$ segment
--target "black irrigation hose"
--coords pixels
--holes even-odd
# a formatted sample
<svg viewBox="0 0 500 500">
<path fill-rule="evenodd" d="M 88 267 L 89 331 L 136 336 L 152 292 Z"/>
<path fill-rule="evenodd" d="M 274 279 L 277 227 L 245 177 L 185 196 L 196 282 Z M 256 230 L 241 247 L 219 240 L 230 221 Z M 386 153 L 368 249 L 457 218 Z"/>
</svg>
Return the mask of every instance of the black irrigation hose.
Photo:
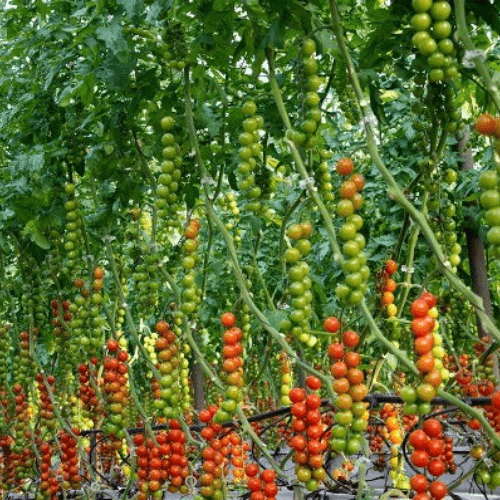
<svg viewBox="0 0 500 500">
<path fill-rule="evenodd" d="M 364 398 L 363 402 L 368 402 L 371 408 L 375 407 L 383 403 L 399 404 L 403 403 L 402 399 L 398 396 L 394 395 L 376 394 L 369 394 Z M 291 411 L 291 407 L 287 406 L 263 413 L 247 418 L 249 423 L 256 422 L 272 418 L 289 414 Z M 491 398 L 487 397 L 465 397 L 460 400 L 470 406 L 487 406 L 491 404 Z M 436 397 L 431 400 L 431 405 L 436 406 L 454 407 L 453 404 L 440 397 Z M 100 428 L 81 431 L 81 436 L 89 436 L 93 434 L 98 434 L 103 432 Z M 144 432 L 144 427 L 135 427 L 126 430 L 130 434 L 135 434 Z M 152 430 L 167 430 L 169 427 L 165 423 L 160 425 L 152 426 Z M 238 422 L 229 421 L 223 423 L 221 427 L 236 427 Z M 197 424 L 189 427 L 192 432 L 199 432 L 204 426 Z M 328 399 L 323 399 L 321 406 L 331 406 L 331 401 Z"/>
</svg>

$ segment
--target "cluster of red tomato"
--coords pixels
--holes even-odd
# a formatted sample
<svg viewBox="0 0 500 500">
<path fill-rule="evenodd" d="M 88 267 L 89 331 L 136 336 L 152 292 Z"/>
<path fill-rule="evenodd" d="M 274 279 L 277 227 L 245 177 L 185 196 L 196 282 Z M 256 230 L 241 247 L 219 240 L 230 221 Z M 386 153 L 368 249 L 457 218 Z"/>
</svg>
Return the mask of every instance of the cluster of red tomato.
<svg viewBox="0 0 500 500">
<path fill-rule="evenodd" d="M 72 433 L 65 431 L 61 431 L 59 437 L 61 452 L 61 473 L 63 481 L 62 486 L 63 490 L 77 490 L 80 488 L 82 479 L 80 472 L 77 448 L 77 438 L 80 434 L 77 428 L 71 428 Z"/>
<path fill-rule="evenodd" d="M 13 450 L 15 454 L 12 458 L 14 460 L 17 480 L 23 479 L 26 472 L 30 470 L 33 464 L 32 450 L 26 446 L 26 441 L 30 439 L 32 435 L 29 426 L 30 420 L 28 398 L 24 390 L 20 384 L 15 384 L 12 389 L 14 396 L 15 407 L 14 411 L 15 415 L 14 418 L 15 422 L 14 427 L 14 443 Z"/>
<path fill-rule="evenodd" d="M 214 418 L 219 408 L 215 405 L 210 405 L 209 407 L 201 411 L 199 415 L 200 421 L 205 424 L 200 433 L 202 438 L 206 440 L 208 444 L 202 452 L 203 461 L 202 466 L 203 473 L 199 479 L 201 487 L 200 492 L 201 496 L 205 498 L 211 498 L 215 500 L 222 500 L 223 496 L 224 478 L 224 466 L 226 460 L 221 448 L 222 442 L 217 436 L 222 430 L 222 424 L 214 422 Z"/>
<path fill-rule="evenodd" d="M 138 500 L 146 500 L 150 495 L 156 499 L 162 498 L 164 493 L 161 489 L 171 474 L 171 460 L 172 448 L 168 438 L 168 432 L 159 432 L 154 438 L 146 438 L 143 433 L 134 435 L 133 440 L 137 457 L 137 469 L 136 473 L 138 478 Z M 185 465 L 181 466 L 187 468 L 187 458 L 183 457 L 180 461 Z M 175 468 L 174 472 L 178 472 L 181 476 L 183 474 Z M 186 471 L 188 476 L 189 470 Z"/>
<path fill-rule="evenodd" d="M 79 393 L 83 406 L 87 411 L 90 417 L 96 422 L 102 410 L 99 399 L 96 393 L 96 391 L 91 382 L 91 377 L 95 383 L 97 375 L 95 369 L 98 363 L 98 358 L 92 358 L 90 367 L 88 364 L 82 363 L 78 365 L 79 379 Z"/>
<path fill-rule="evenodd" d="M 55 377 L 51 375 L 47 376 L 45 380 L 42 373 L 36 374 L 37 388 L 39 392 L 40 402 L 40 414 L 39 412 L 41 423 L 47 428 L 53 430 L 56 425 L 56 421 L 54 417 L 54 409 L 52 401 L 53 394 L 51 394 L 52 388 L 50 392 L 47 386 L 53 387 L 55 383 Z"/>
<path fill-rule="evenodd" d="M 180 395 L 179 372 L 179 366 L 180 362 L 178 345 L 176 341 L 176 336 L 165 321 L 158 321 L 155 327 L 156 331 L 160 336 L 155 343 L 155 349 L 157 353 L 158 362 L 157 367 L 161 375 L 157 389 L 154 394 L 155 398 L 155 407 L 162 412 L 163 417 L 168 418 L 175 418 L 178 407 Z"/>
<path fill-rule="evenodd" d="M 334 378 L 333 389 L 337 396 L 334 403 L 338 410 L 335 415 L 335 424 L 331 431 L 332 438 L 330 444 L 333 451 L 350 455 L 357 453 L 362 445 L 362 434 L 367 426 L 368 413 L 366 405 L 363 401 L 369 391 L 364 383 L 364 372 L 358 368 L 361 362 L 361 355 L 354 350 L 359 343 L 359 335 L 350 329 L 342 333 L 342 342 L 334 342 L 329 347 L 328 354 L 332 361 L 330 372 Z M 340 330 L 340 322 L 331 316 L 324 323 L 324 329 L 332 334 Z"/>
<path fill-rule="evenodd" d="M 311 392 L 307 393 L 303 388 L 295 387 L 290 391 L 289 396 L 292 403 L 291 412 L 293 416 L 291 427 L 294 434 L 289 443 L 290 447 L 294 450 L 294 460 L 296 464 L 296 476 L 298 480 L 304 483 L 307 490 L 312 491 L 316 490 L 326 474 L 323 464 L 324 460 L 324 453 L 327 447 L 326 427 L 322 421 L 322 415 L 320 411 L 321 399 L 319 392 L 322 380 L 310 374 L 306 379 L 306 385 Z"/>
<path fill-rule="evenodd" d="M 40 491 L 43 497 L 53 500 L 56 499 L 61 488 L 60 482 L 52 469 L 52 448 L 49 442 L 45 441 L 39 446 L 40 458 L 39 468 L 40 470 Z"/>
<path fill-rule="evenodd" d="M 456 470 L 453 460 L 452 441 L 445 439 L 441 422 L 434 417 L 425 421 L 422 429 L 415 430 L 409 436 L 408 442 L 414 449 L 410 457 L 411 463 L 418 468 L 424 468 L 431 476 L 438 477 L 445 473 L 448 470 L 452 471 Z M 446 484 L 441 481 L 435 480 L 429 483 L 426 474 L 415 474 L 410 480 L 411 488 L 417 493 L 413 500 L 438 500 L 446 496 L 448 492 Z"/>
<path fill-rule="evenodd" d="M 440 371 L 435 368 L 435 361 L 433 353 L 433 348 L 435 344 L 434 329 L 436 322 L 430 311 L 437 304 L 437 298 L 429 292 L 423 292 L 411 305 L 411 313 L 413 317 L 411 324 L 411 330 L 414 336 L 414 348 L 418 357 L 416 366 L 422 377 L 421 383 L 417 387 L 416 391 L 411 398 L 401 395 L 406 404 L 404 410 L 408 413 L 415 413 L 426 414 L 430 413 L 431 409 L 430 401 L 435 397 L 438 388 L 442 382 L 442 376 Z"/>
<path fill-rule="evenodd" d="M 223 350 L 223 360 L 222 370 L 226 375 L 227 388 L 225 392 L 225 398 L 214 417 L 215 422 L 220 423 L 231 420 L 239 402 L 243 399 L 240 390 L 243 386 L 244 382 L 243 377 L 243 360 L 242 356 L 243 348 L 241 341 L 243 336 L 242 330 L 236 326 L 236 318 L 232 313 L 226 312 L 221 317 L 221 324 L 226 329 L 223 334 L 223 341 L 224 345 Z"/>
<path fill-rule="evenodd" d="M 388 260 L 380 277 L 381 303 L 386 310 L 388 317 L 394 317 L 397 312 L 397 307 L 394 303 L 395 298 L 394 293 L 397 287 L 397 283 L 391 277 L 396 273 L 398 268 L 397 263 L 393 260 Z"/>
<path fill-rule="evenodd" d="M 245 468 L 245 472 L 248 477 L 247 486 L 250 491 L 250 500 L 275 500 L 279 490 L 276 481 L 276 472 L 272 469 L 265 469 L 261 471 L 257 463 L 249 463 Z"/>
<path fill-rule="evenodd" d="M 106 401 L 107 421 L 103 429 L 105 433 L 120 438 L 124 437 L 124 430 L 125 426 L 124 417 L 124 411 L 128 397 L 127 380 L 128 368 L 127 361 L 129 357 L 128 353 L 123 349 L 121 349 L 117 341 L 113 339 L 108 339 L 106 346 L 110 354 L 105 357 L 103 364 L 104 368 L 101 385 Z"/>
</svg>

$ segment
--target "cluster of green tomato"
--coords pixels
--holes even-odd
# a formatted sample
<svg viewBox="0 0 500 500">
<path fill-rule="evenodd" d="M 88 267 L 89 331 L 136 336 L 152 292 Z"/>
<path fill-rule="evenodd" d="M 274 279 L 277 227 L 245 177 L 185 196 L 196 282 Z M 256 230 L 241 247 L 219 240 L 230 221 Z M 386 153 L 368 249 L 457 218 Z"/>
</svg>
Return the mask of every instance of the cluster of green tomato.
<svg viewBox="0 0 500 500">
<path fill-rule="evenodd" d="M 163 161 L 160 166 L 162 172 L 159 177 L 158 181 L 159 185 L 157 189 L 157 199 L 155 205 L 158 210 L 158 215 L 161 217 L 167 215 L 167 206 L 171 207 L 175 206 L 178 200 L 179 181 L 182 175 L 181 171 L 182 159 L 180 146 L 177 142 L 173 132 L 175 121 L 172 116 L 164 116 L 161 121 L 161 127 L 164 133 L 161 138 L 161 142 L 163 147 L 162 152 Z"/>
<path fill-rule="evenodd" d="M 156 251 L 148 253 L 148 249 L 143 246 L 142 262 L 138 263 L 135 268 L 133 274 L 134 281 L 137 288 L 137 303 L 143 318 L 151 317 L 154 313 L 155 307 L 158 301 L 160 284 L 157 277 L 159 255 Z"/>
<path fill-rule="evenodd" d="M 66 212 L 66 222 L 63 246 L 66 257 L 66 265 L 65 269 L 68 275 L 74 275 L 78 265 L 79 259 L 78 260 L 80 244 L 79 243 L 82 239 L 82 220 L 79 211 L 77 202 L 75 185 L 71 183 L 67 183 L 65 186 L 65 191 L 68 198 L 64 205 L 64 208 Z"/>
<path fill-rule="evenodd" d="M 239 135 L 238 140 L 240 147 L 238 151 L 238 155 L 241 161 L 237 169 L 239 176 L 239 187 L 243 194 L 249 201 L 245 208 L 255 213 L 261 209 L 261 203 L 259 200 L 262 194 L 262 189 L 256 183 L 256 174 L 257 160 L 262 154 L 262 146 L 260 142 L 260 132 L 264 125 L 264 120 L 262 116 L 256 114 L 257 108 L 256 103 L 250 100 L 244 103 L 242 110 L 246 118 L 243 120 L 243 131 Z"/>
<path fill-rule="evenodd" d="M 321 120 L 320 102 L 320 98 L 317 92 L 322 82 L 321 78 L 317 75 L 318 69 L 318 64 L 314 56 L 316 49 L 316 45 L 313 39 L 306 39 L 301 49 L 302 61 L 302 72 L 304 80 L 305 93 L 303 103 L 306 111 L 305 118 L 300 124 L 299 130 L 293 132 L 291 137 L 295 144 L 302 146 L 306 149 L 313 149 L 317 144 L 316 131 Z"/>
<path fill-rule="evenodd" d="M 494 170 L 489 170 L 482 173 L 479 178 L 479 186 L 483 191 L 480 197 L 481 206 L 486 210 L 485 215 L 485 221 L 490 228 L 487 233 L 487 241 L 491 246 L 495 256 L 500 256 L 500 191 L 498 188 L 498 173 Z"/>
<path fill-rule="evenodd" d="M 434 0 L 412 0 L 412 5 L 416 13 L 411 17 L 411 26 L 416 32 L 412 38 L 412 42 L 419 51 L 422 56 L 427 57 L 427 63 L 429 67 L 429 81 L 436 82 L 454 78 L 458 75 L 458 70 L 454 57 L 456 53 L 453 42 L 450 38 L 452 31 L 452 27 L 448 19 L 451 14 L 452 8 L 448 1 L 444 0 L 432 1 Z"/>
<path fill-rule="evenodd" d="M 310 327 L 310 321 L 312 314 L 312 304 L 313 295 L 311 290 L 312 282 L 309 276 L 309 266 L 303 259 L 311 252 L 311 244 L 310 239 L 312 232 L 312 224 L 305 222 L 290 226 L 287 231 L 287 236 L 294 242 L 294 246 L 289 247 L 284 255 L 287 263 L 293 265 L 288 269 L 289 285 L 287 291 L 292 298 L 291 305 L 291 309 L 288 320 L 284 320 L 281 325 L 282 330 L 288 333 L 301 342 L 306 344 L 311 347 L 316 344 L 317 338 L 309 333 Z"/>
</svg>

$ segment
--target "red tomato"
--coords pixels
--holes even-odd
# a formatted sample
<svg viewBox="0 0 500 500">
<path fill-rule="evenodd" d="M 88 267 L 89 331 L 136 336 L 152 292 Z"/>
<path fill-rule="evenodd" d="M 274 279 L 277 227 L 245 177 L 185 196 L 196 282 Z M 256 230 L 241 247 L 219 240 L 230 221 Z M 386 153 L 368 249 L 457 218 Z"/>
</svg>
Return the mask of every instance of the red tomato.
<svg viewBox="0 0 500 500">
<path fill-rule="evenodd" d="M 440 421 L 434 418 L 430 418 L 425 421 L 423 427 L 423 431 L 430 437 L 436 438 L 441 436 L 442 430 L 442 425 Z"/>
<path fill-rule="evenodd" d="M 415 467 L 426 467 L 429 462 L 429 457 L 428 453 L 424 450 L 416 450 L 410 455 L 410 460 Z"/>
<path fill-rule="evenodd" d="M 323 324 L 323 327 L 326 332 L 332 333 L 336 333 L 340 328 L 340 322 L 337 317 L 332 316 L 327 318 L 326 318 Z"/>
<path fill-rule="evenodd" d="M 436 477 L 437 477 L 443 474 L 446 470 L 446 466 L 443 460 L 442 460 L 438 458 L 433 458 L 435 459 L 430 460 L 427 466 L 427 469 L 430 474 Z"/>
<path fill-rule="evenodd" d="M 411 446 L 417 450 L 426 450 L 429 442 L 429 437 L 421 428 L 412 432 L 409 437 L 409 441 L 408 441 Z"/>
<path fill-rule="evenodd" d="M 351 330 L 347 330 L 349 331 L 344 332 L 342 336 L 342 340 L 344 344 L 344 346 L 349 348 L 353 348 L 357 346 L 359 342 L 359 335 L 355 332 Z"/>
<path fill-rule="evenodd" d="M 220 321 L 221 321 L 222 326 L 226 328 L 231 328 L 235 325 L 236 321 L 236 318 L 234 314 L 230 312 L 225 312 L 221 317 Z"/>
<path fill-rule="evenodd" d="M 428 486 L 428 481 L 425 475 L 421 474 L 415 474 L 410 480 L 410 485 L 412 489 L 418 493 L 422 493 L 426 491 Z"/>
<path fill-rule="evenodd" d="M 447 495 L 448 492 L 446 484 L 440 481 L 434 481 L 430 484 L 429 489 L 429 491 L 432 496 L 437 500 L 439 500 Z"/>
</svg>

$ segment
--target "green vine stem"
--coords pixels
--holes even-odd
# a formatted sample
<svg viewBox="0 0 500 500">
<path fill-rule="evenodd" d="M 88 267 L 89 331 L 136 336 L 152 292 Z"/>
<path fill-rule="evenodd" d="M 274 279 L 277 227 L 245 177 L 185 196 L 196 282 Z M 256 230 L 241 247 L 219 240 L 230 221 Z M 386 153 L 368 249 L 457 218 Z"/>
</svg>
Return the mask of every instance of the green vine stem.
<svg viewBox="0 0 500 500">
<path fill-rule="evenodd" d="M 371 112 L 367 104 L 363 105 L 364 99 L 358 76 L 346 45 L 340 15 L 335 0 L 329 0 L 334 32 L 342 55 L 347 67 L 350 80 L 363 117 L 366 136 L 366 144 L 373 162 L 389 186 L 388 193 L 390 197 L 407 210 L 414 221 L 419 225 L 421 230 L 438 261 L 440 270 L 454 288 L 464 295 L 475 308 L 480 319 L 488 332 L 500 343 L 500 331 L 486 313 L 483 306 L 482 299 L 478 296 L 453 273 L 441 247 L 427 221 L 425 215 L 414 206 L 405 196 L 400 187 L 380 157 L 374 134 L 373 126 L 368 116 Z M 444 391 L 444 390 L 437 391 L 442 397 L 456 405 L 465 413 L 481 421 L 484 428 L 497 447 L 500 445 L 500 438 L 488 423 L 483 414 Z M 411 365 L 413 372 L 417 370 L 401 353 L 396 354 L 391 343 L 373 330 L 378 339 L 382 341 L 406 366 Z M 372 326 L 377 328 L 364 300 L 360 305 L 365 317 Z M 458 3 L 463 5 L 463 0 L 458 0 Z"/>
<path fill-rule="evenodd" d="M 478 52 L 472 40 L 469 35 L 467 27 L 465 7 L 465 0 L 455 0 L 454 3 L 458 37 L 467 51 L 471 51 Z M 481 56 L 479 55 L 472 58 L 476 68 L 485 85 L 487 91 L 494 103 L 499 112 L 500 110 L 500 97 L 497 86 L 494 83 L 491 77 L 488 66 Z"/>
<path fill-rule="evenodd" d="M 451 285 L 461 293 L 475 308 L 486 330 L 500 343 L 500 331 L 486 313 L 483 306 L 482 299 L 478 296 L 453 273 L 440 245 L 428 223 L 424 214 L 420 211 L 408 200 L 379 155 L 378 149 L 374 135 L 373 126 L 367 118 L 369 109 L 367 105 L 363 105 L 363 94 L 353 63 L 347 50 L 342 30 L 341 21 L 335 0 L 330 0 L 330 4 L 334 23 L 334 30 L 340 48 L 349 70 L 349 74 L 354 91 L 363 116 L 366 136 L 366 144 L 373 162 L 389 186 L 388 191 L 388 196 L 402 206 L 419 226 L 423 234 L 436 257 L 439 265 L 439 271 L 447 278 Z"/>
<path fill-rule="evenodd" d="M 207 214 L 219 229 L 225 241 L 231 258 L 233 273 L 237 281 L 241 292 L 242 298 L 266 329 L 280 345 L 286 353 L 308 372 L 320 378 L 327 388 L 330 394 L 332 399 L 334 399 L 334 394 L 331 385 L 331 380 L 324 375 L 298 359 L 296 354 L 286 341 L 285 337 L 270 324 L 266 317 L 255 304 L 248 289 L 239 263 L 237 254 L 233 239 L 214 210 L 209 194 L 207 183 L 203 183 L 206 204 Z M 186 118 L 191 145 L 194 152 L 202 179 L 206 178 L 208 174 L 198 145 L 191 104 L 189 66 L 186 66 L 184 73 L 184 81 L 186 114 Z M 276 467 L 280 475 L 286 477 L 272 457 L 267 449 L 267 447 L 252 430 L 251 436 L 257 446 L 272 465 Z M 248 430 L 250 426 L 246 417 L 239 407 L 237 411 L 243 426 Z"/>
<path fill-rule="evenodd" d="M 414 260 L 414 256 L 419 234 L 420 234 L 420 226 L 415 225 L 409 239 L 408 246 L 408 253 L 406 263 L 407 270 L 404 278 L 402 294 L 398 303 L 398 316 L 400 319 L 410 292 L 412 277 Z M 425 215 L 427 211 L 427 204 L 429 196 L 428 191 L 424 195 L 422 203 L 422 211 Z"/>
</svg>

